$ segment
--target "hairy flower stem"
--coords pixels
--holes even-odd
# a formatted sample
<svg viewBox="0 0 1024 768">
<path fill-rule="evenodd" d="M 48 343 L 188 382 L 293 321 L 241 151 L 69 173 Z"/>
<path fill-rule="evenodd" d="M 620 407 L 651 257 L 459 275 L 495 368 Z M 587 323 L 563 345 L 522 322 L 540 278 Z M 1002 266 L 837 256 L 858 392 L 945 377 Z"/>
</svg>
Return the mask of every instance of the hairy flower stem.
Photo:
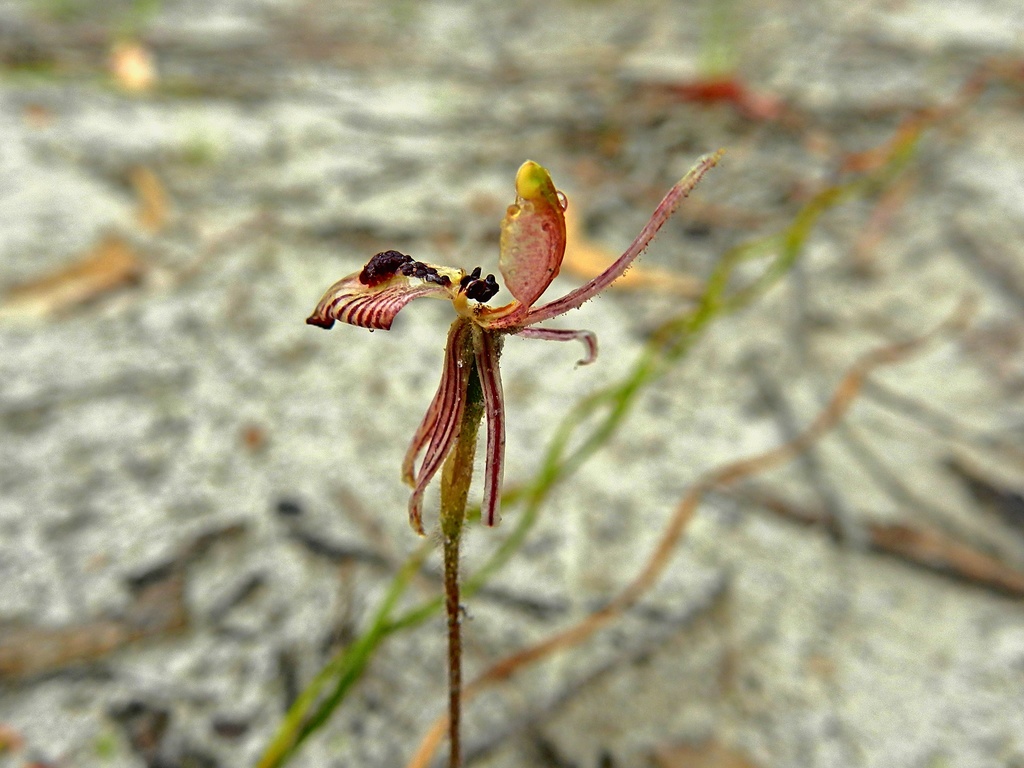
<svg viewBox="0 0 1024 768">
<path fill-rule="evenodd" d="M 471 366 L 466 404 L 463 413 L 455 446 L 447 458 L 442 471 L 440 525 L 443 539 L 444 583 L 449 645 L 448 651 L 450 768 L 461 768 L 460 722 L 461 708 L 461 619 L 459 572 L 459 549 L 466 510 L 467 499 L 472 479 L 478 432 L 484 409 L 483 394 L 472 348 L 471 337 L 466 337 L 469 342 L 461 352 L 461 365 Z"/>
</svg>

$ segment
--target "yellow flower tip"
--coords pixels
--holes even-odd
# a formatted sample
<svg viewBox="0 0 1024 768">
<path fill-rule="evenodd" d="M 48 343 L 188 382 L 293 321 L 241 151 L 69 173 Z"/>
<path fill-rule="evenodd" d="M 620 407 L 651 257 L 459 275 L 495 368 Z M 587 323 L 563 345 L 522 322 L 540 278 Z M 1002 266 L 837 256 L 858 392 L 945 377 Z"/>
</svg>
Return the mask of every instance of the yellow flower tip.
<svg viewBox="0 0 1024 768">
<path fill-rule="evenodd" d="M 522 164 L 517 173 L 515 182 L 517 195 L 524 200 L 535 200 L 542 197 L 549 198 L 555 194 L 554 185 L 549 173 L 546 169 L 535 162 L 528 160 Z"/>
</svg>

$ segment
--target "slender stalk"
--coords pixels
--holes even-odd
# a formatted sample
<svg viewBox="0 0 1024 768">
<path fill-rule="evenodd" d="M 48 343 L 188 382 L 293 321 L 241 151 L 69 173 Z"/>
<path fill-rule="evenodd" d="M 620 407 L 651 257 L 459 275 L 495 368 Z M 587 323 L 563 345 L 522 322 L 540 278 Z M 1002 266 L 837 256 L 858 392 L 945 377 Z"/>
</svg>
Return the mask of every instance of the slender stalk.
<svg viewBox="0 0 1024 768">
<path fill-rule="evenodd" d="M 462 354 L 462 364 L 471 366 L 466 405 L 463 414 L 456 443 L 446 460 L 442 471 L 440 523 L 443 540 L 444 584 L 448 632 L 448 655 L 450 768 L 461 768 L 461 745 L 460 732 L 462 688 L 461 681 L 461 617 L 459 571 L 459 551 L 468 495 L 472 479 L 478 432 L 484 409 L 483 395 L 470 340 Z"/>
<path fill-rule="evenodd" d="M 461 764 L 461 696 L 462 690 L 461 655 L 460 595 L 458 578 L 459 556 L 459 538 L 444 540 L 444 580 L 448 635 L 448 666 L 450 759 L 449 764 L 451 768 L 459 768 Z"/>
</svg>

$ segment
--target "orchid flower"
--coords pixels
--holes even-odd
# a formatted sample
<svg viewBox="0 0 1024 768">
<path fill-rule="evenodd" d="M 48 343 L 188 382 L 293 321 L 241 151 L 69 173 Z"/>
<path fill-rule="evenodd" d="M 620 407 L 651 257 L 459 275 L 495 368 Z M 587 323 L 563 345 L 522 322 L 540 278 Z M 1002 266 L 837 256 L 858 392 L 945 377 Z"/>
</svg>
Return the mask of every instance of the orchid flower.
<svg viewBox="0 0 1024 768">
<path fill-rule="evenodd" d="M 555 188 L 547 169 L 529 160 L 520 167 L 515 178 L 516 200 L 508 208 L 501 225 L 499 269 L 514 300 L 504 306 L 492 307 L 486 303 L 500 290 L 493 274 L 482 277 L 479 266 L 468 274 L 461 269 L 427 264 L 392 249 L 374 255 L 360 272 L 347 276 L 330 287 L 306 322 L 329 330 L 336 321 L 371 329 L 389 330 L 398 312 L 415 298 L 430 297 L 451 300 L 457 315 L 448 333 L 441 383 L 410 445 L 403 464 L 403 478 L 413 489 L 409 504 L 410 524 L 423 536 L 422 507 L 424 493 L 456 443 L 474 372 L 479 382 L 487 424 L 487 432 L 482 519 L 489 527 L 499 523 L 505 440 L 505 414 L 499 360 L 504 335 L 559 341 L 579 340 L 585 346 L 584 365 L 597 359 L 597 338 L 591 331 L 539 328 L 535 326 L 581 306 L 619 278 L 652 241 L 653 237 L 722 153 L 705 156 L 668 192 L 638 236 L 619 258 L 594 279 L 554 301 L 534 306 L 560 270 L 566 244 L 566 196 Z"/>
</svg>

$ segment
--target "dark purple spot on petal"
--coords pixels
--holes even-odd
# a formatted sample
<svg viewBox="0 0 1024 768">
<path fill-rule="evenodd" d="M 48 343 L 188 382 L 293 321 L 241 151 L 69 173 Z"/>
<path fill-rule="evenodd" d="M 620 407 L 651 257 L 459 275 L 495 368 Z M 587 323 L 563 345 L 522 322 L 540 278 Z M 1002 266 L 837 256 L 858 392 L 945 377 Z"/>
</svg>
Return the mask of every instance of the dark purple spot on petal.
<svg viewBox="0 0 1024 768">
<path fill-rule="evenodd" d="M 392 277 L 400 270 L 406 275 L 405 266 L 413 261 L 411 257 L 394 250 L 390 250 L 378 253 L 371 258 L 360 273 L 359 280 L 362 284 L 372 287 L 378 285 Z"/>
</svg>

